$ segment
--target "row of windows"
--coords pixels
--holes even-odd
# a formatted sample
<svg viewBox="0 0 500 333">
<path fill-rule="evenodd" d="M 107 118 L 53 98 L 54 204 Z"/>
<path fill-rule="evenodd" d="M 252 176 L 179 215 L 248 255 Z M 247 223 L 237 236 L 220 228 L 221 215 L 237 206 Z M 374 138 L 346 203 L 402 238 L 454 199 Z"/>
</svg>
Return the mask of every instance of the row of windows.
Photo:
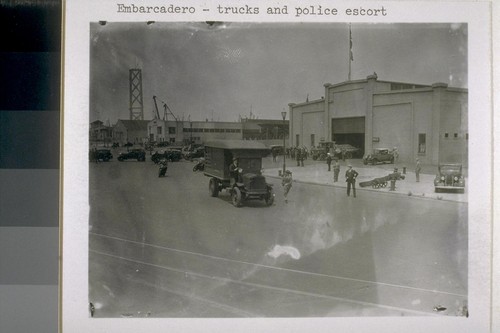
<svg viewBox="0 0 500 333">
<path fill-rule="evenodd" d="M 176 134 L 176 128 L 174 127 L 168 127 L 168 130 L 169 134 Z M 157 127 L 157 135 L 162 135 L 162 127 Z M 149 128 L 149 133 L 153 132 L 152 131 L 151 125 Z"/>
<path fill-rule="evenodd" d="M 453 136 L 450 135 L 450 133 L 446 133 L 448 132 L 444 133 L 444 138 L 452 138 L 456 139 L 459 138 L 459 134 L 457 133 L 453 133 Z M 469 135 L 467 132 L 465 135 L 465 139 L 467 140 L 469 139 Z"/>
<path fill-rule="evenodd" d="M 237 129 L 211 128 L 183 128 L 183 132 L 196 132 L 215 133 L 241 133 L 241 129 Z"/>
</svg>

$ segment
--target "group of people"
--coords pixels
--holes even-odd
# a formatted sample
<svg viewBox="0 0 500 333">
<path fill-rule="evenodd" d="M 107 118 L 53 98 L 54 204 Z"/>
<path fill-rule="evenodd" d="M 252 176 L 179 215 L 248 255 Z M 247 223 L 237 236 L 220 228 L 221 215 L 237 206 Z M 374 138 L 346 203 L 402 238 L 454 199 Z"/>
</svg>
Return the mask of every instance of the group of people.
<svg viewBox="0 0 500 333">
<path fill-rule="evenodd" d="M 356 180 L 359 175 L 357 171 L 353 169 L 352 165 L 349 164 L 345 173 L 345 178 L 347 185 L 347 196 L 350 196 L 351 192 L 352 192 L 354 198 L 356 198 Z M 331 153 L 327 154 L 326 162 L 328 166 L 328 171 L 331 171 L 333 168 L 333 181 L 338 182 L 340 171 L 341 170 L 340 165 L 338 158 L 334 158 Z M 284 194 L 285 202 L 288 202 L 287 198 L 293 182 L 292 176 L 292 172 L 290 170 L 286 170 L 282 178 L 282 185 L 284 189 Z M 398 170 L 398 168 L 394 168 L 393 175 L 390 180 L 390 190 L 394 191 L 395 189 L 396 181 L 404 178 Z M 422 168 L 419 158 L 416 159 L 415 170 L 416 182 L 420 182 L 420 173 Z"/>
</svg>

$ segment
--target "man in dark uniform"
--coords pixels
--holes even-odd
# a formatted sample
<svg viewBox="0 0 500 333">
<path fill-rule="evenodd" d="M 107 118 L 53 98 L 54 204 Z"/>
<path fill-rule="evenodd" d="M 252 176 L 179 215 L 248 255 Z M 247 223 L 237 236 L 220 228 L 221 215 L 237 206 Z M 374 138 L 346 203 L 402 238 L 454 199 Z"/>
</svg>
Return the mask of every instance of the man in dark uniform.
<svg viewBox="0 0 500 333">
<path fill-rule="evenodd" d="M 401 174 L 398 170 L 398 168 L 394 168 L 394 169 L 393 173 L 389 175 L 390 177 L 390 187 L 389 191 L 395 191 L 396 189 L 396 181 L 401 179 L 405 179 L 405 176 Z"/>
<path fill-rule="evenodd" d="M 328 166 L 328 171 L 331 171 L 331 167 L 332 159 L 331 153 L 327 153 L 326 161 Z"/>
<path fill-rule="evenodd" d="M 352 165 L 348 165 L 348 169 L 346 172 L 345 177 L 346 175 L 347 189 L 347 196 L 350 196 L 350 190 L 352 186 L 353 194 L 354 199 L 356 196 L 356 192 L 355 185 L 356 179 L 358 175 L 358 171 L 357 173 L 353 168 L 352 170 Z"/>
<path fill-rule="evenodd" d="M 238 162 L 237 158 L 233 158 L 232 162 L 229 167 L 229 170 L 231 178 L 235 181 L 233 182 L 236 183 L 239 181 L 239 174 L 240 168 L 239 170 Z"/>
<path fill-rule="evenodd" d="M 299 148 L 296 148 L 295 153 L 296 160 L 297 162 L 297 166 L 300 166 L 301 156 L 301 152 Z"/>
<path fill-rule="evenodd" d="M 304 167 L 304 159 L 306 158 L 307 152 L 304 147 L 301 147 L 300 150 L 300 155 L 299 153 L 300 159 L 300 166 L 303 167 Z"/>
</svg>

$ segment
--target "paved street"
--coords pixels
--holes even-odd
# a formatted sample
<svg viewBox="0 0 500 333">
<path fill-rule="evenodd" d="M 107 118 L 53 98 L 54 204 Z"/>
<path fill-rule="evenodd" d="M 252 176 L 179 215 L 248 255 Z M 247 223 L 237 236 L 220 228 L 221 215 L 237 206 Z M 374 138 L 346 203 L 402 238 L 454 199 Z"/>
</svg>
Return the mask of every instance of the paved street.
<svg viewBox="0 0 500 333">
<path fill-rule="evenodd" d="M 185 161 L 170 163 L 166 178 L 157 178 L 157 167 L 149 159 L 145 162 L 130 161 L 90 164 L 90 197 L 89 268 L 90 300 L 96 307 L 95 317 L 284 317 L 341 316 L 462 315 L 459 308 L 467 301 L 467 204 L 461 200 L 430 199 L 406 194 L 380 195 L 380 191 L 359 189 L 357 199 L 345 196 L 345 183 L 337 185 L 298 179 L 301 172 L 297 171 L 288 204 L 284 203 L 275 163 L 268 159 L 264 163 L 268 181 L 274 184 L 276 199 L 273 206 L 267 207 L 264 202 L 252 201 L 239 208 L 232 206 L 229 195 L 223 192 L 217 198 L 209 197 L 207 176 L 192 172 L 193 163 Z M 327 167 L 310 161 L 303 170 Z M 447 309 L 437 312 L 432 309 L 440 304 Z"/>
</svg>

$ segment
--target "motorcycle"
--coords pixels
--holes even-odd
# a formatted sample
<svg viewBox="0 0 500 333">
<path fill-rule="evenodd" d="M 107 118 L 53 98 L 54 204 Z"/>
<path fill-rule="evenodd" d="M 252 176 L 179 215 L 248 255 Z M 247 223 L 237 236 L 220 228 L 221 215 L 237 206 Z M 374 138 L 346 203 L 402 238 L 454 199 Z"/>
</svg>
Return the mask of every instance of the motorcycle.
<svg viewBox="0 0 500 333">
<path fill-rule="evenodd" d="M 203 171 L 204 169 L 205 164 L 205 160 L 204 159 L 200 159 L 195 165 L 193 168 L 193 172 L 199 171 Z"/>
<path fill-rule="evenodd" d="M 164 159 L 159 162 L 159 166 L 158 177 L 163 177 L 167 174 L 166 173 L 168 166 L 167 161 Z"/>
</svg>

